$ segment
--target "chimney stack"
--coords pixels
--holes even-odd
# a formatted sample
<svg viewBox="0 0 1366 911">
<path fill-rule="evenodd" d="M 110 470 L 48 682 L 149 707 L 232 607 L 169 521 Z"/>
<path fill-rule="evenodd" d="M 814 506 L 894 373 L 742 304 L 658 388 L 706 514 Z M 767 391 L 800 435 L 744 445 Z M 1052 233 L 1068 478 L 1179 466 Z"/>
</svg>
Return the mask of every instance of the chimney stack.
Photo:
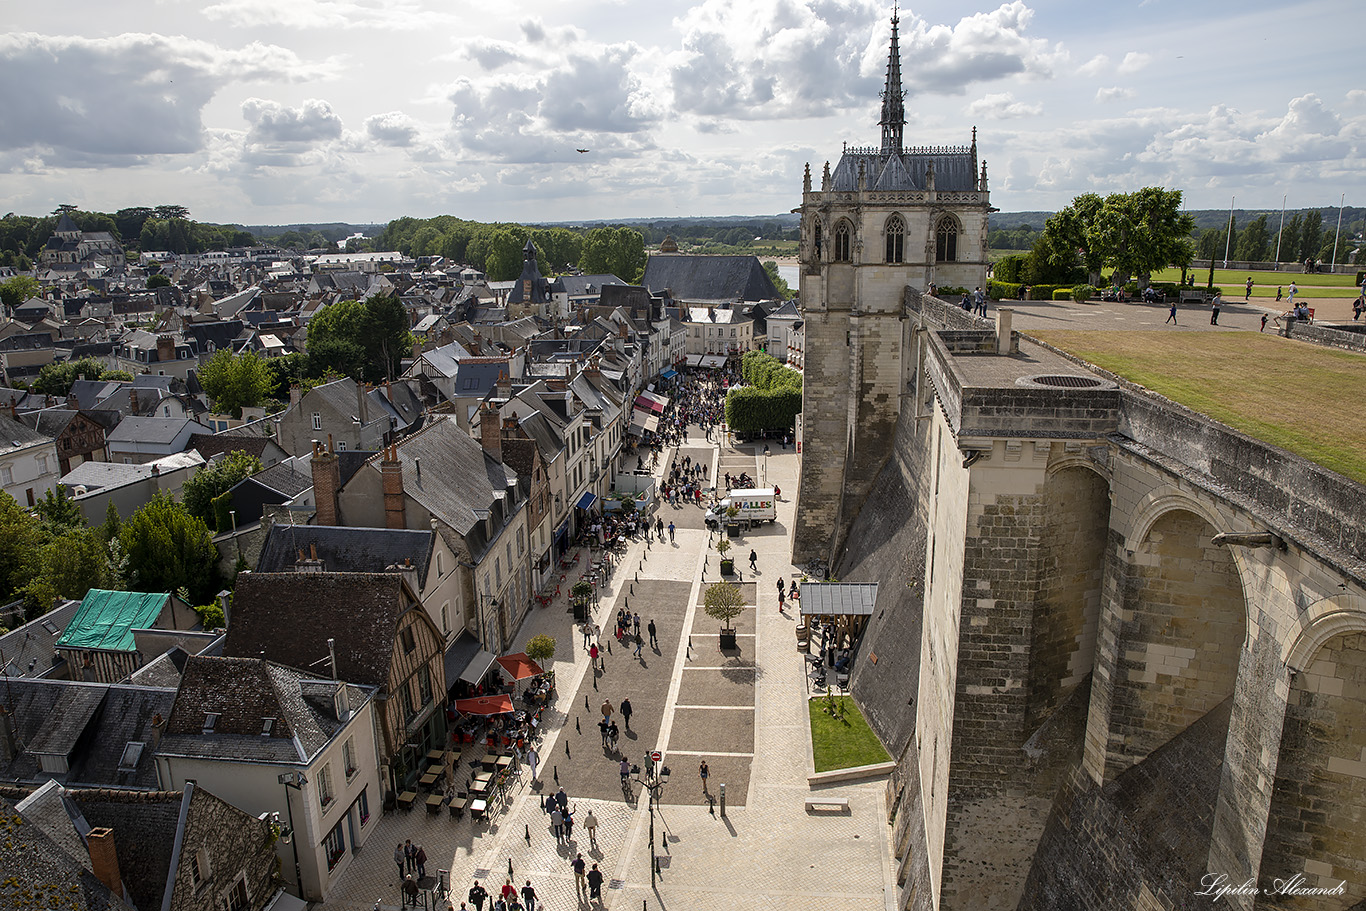
<svg viewBox="0 0 1366 911">
<path fill-rule="evenodd" d="M 119 868 L 113 830 L 101 827 L 92 829 L 86 836 L 86 842 L 94 875 L 116 895 L 121 898 L 125 895 Z"/>
<path fill-rule="evenodd" d="M 128 395 L 129 401 L 130 414 L 135 415 L 138 413 L 139 405 L 138 396 L 136 387 L 130 387 Z"/>
<path fill-rule="evenodd" d="M 384 448 L 381 464 L 382 486 L 387 529 L 406 529 L 406 511 L 401 462 L 398 457 L 396 444 Z"/>
<path fill-rule="evenodd" d="M 482 447 L 498 461 L 502 462 L 501 441 L 501 422 L 498 409 L 492 402 L 485 402 L 480 415 L 480 438 Z"/>
<path fill-rule="evenodd" d="M 289 404 L 291 408 L 300 405 L 302 392 L 299 384 L 295 383 L 290 385 L 289 394 Z"/>
<path fill-rule="evenodd" d="M 311 465 L 316 508 L 315 522 L 319 525 L 337 526 L 339 511 L 338 496 L 340 485 L 340 470 L 337 455 L 329 450 L 325 450 L 319 442 L 314 441 L 314 450 Z"/>
<path fill-rule="evenodd" d="M 358 416 L 362 429 L 368 422 L 368 397 L 369 387 L 367 383 L 363 382 L 358 382 L 356 386 L 357 392 L 357 400 Z M 360 444 L 358 439 L 358 448 L 363 448 Z"/>
</svg>

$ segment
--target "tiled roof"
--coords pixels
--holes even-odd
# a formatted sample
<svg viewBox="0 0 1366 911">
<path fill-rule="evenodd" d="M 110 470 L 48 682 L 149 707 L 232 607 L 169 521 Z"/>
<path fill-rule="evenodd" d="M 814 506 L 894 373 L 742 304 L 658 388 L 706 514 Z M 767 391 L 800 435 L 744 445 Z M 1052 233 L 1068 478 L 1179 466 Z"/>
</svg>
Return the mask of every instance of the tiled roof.
<svg viewBox="0 0 1366 911">
<path fill-rule="evenodd" d="M 197 450 L 207 460 L 218 454 L 243 451 L 259 459 L 263 454 L 268 443 L 273 442 L 266 437 L 246 435 L 193 433 L 188 440 L 187 448 Z"/>
<path fill-rule="evenodd" d="M 5 844 L 5 879 L 0 880 L 0 907 L 18 908 L 32 901 L 20 897 L 33 894 L 37 890 L 63 897 L 58 907 L 66 911 L 132 911 L 130 907 L 87 871 L 79 861 L 64 851 L 36 826 L 30 823 L 5 798 L 0 798 L 0 838 Z"/>
<path fill-rule="evenodd" d="M 435 540 L 435 534 L 429 530 L 362 528 L 335 526 L 302 526 L 274 524 L 261 548 L 256 568 L 256 573 L 285 573 L 293 571 L 300 550 L 309 556 L 315 551 L 326 572 L 383 573 L 389 566 L 411 561 L 416 568 L 419 579 L 425 579 Z"/>
</svg>

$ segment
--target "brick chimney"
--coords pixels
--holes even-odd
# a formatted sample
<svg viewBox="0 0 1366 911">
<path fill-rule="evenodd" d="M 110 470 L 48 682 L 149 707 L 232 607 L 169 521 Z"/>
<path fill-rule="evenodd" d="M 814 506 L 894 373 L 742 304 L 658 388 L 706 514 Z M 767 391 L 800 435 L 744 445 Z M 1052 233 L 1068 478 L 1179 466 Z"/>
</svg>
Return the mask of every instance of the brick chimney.
<svg viewBox="0 0 1366 911">
<path fill-rule="evenodd" d="M 398 457 L 396 444 L 384 448 L 381 464 L 382 486 L 387 529 L 406 529 L 406 511 L 401 462 Z"/>
<path fill-rule="evenodd" d="M 158 357 L 158 361 L 163 362 L 175 360 L 175 343 L 173 338 L 168 335 L 159 335 L 156 340 Z"/>
<path fill-rule="evenodd" d="M 590 358 L 583 370 L 583 374 L 586 376 L 596 376 L 600 375 L 598 357 L 596 356 Z"/>
<path fill-rule="evenodd" d="M 137 391 L 136 387 L 130 387 L 129 392 L 129 403 L 130 413 L 136 415 L 138 412 L 138 408 L 139 404 Z"/>
<path fill-rule="evenodd" d="M 320 442 L 315 441 L 311 465 L 316 508 L 315 521 L 317 525 L 334 526 L 338 525 L 338 494 L 340 486 L 340 469 L 337 455 L 330 450 L 331 436 L 329 433 L 329 446 L 325 450 Z"/>
<path fill-rule="evenodd" d="M 301 386 L 296 383 L 290 385 L 289 394 L 289 403 L 290 407 L 294 407 L 300 404 L 302 393 Z"/>
<path fill-rule="evenodd" d="M 362 429 L 368 422 L 368 401 L 369 385 L 364 382 L 358 382 L 356 386 L 357 392 L 357 400 L 358 416 Z"/>
<path fill-rule="evenodd" d="M 481 443 L 486 452 L 501 462 L 502 458 L 501 447 L 501 423 L 498 409 L 492 402 L 485 402 L 482 407 L 479 422 Z"/>
<path fill-rule="evenodd" d="M 122 898 L 125 894 L 119 868 L 113 830 L 101 827 L 90 830 L 86 837 L 86 842 L 94 875 L 116 895 Z"/>
<path fill-rule="evenodd" d="M 68 394 L 67 401 L 67 407 L 73 410 L 79 410 L 79 404 L 77 396 L 73 394 Z"/>
</svg>

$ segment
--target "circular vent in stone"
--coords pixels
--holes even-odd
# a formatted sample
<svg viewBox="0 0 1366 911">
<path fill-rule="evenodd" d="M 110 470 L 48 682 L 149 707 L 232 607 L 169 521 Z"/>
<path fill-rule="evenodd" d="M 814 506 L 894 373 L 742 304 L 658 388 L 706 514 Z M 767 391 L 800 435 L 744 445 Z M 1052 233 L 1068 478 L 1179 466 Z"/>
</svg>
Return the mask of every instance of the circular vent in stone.
<svg viewBox="0 0 1366 911">
<path fill-rule="evenodd" d="M 1017 382 L 1020 386 L 1035 387 L 1075 389 L 1090 389 L 1113 388 L 1114 384 L 1102 379 L 1091 376 L 1081 375 L 1037 375 L 1020 378 Z"/>
</svg>

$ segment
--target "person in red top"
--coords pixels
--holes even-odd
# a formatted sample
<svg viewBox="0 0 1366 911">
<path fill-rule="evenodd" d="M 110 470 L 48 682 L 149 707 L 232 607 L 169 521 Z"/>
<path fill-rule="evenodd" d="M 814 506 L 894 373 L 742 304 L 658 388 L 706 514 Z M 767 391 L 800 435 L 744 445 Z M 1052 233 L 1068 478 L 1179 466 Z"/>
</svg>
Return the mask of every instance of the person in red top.
<svg viewBox="0 0 1366 911">
<path fill-rule="evenodd" d="M 504 900 L 510 903 L 517 895 L 517 890 L 509 878 L 505 883 L 501 890 L 501 894 Z"/>
</svg>

